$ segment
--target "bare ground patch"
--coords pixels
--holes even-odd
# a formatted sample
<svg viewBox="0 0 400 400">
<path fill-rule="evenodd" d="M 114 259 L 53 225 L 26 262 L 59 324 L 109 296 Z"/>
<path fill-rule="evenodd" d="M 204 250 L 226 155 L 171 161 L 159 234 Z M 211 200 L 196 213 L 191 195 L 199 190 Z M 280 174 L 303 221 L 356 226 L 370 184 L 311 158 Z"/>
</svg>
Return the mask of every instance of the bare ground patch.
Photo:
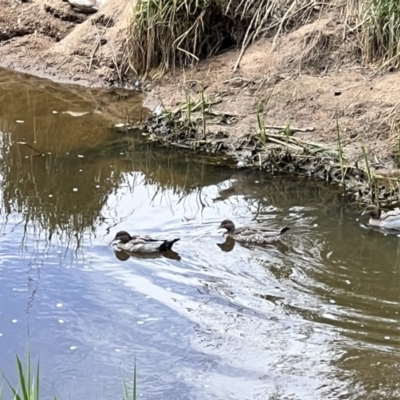
<svg viewBox="0 0 400 400">
<path fill-rule="evenodd" d="M 72 10 L 68 3 L 60 0 L 32 0 L 28 2 L 20 2 L 16 0 L 0 0 L 0 66 L 6 67 L 63 82 L 76 82 L 84 85 L 101 86 L 108 84 L 120 75 L 119 66 L 127 18 L 129 14 L 130 0 L 107 0 L 101 5 L 97 13 L 90 15 L 79 13 Z"/>
</svg>

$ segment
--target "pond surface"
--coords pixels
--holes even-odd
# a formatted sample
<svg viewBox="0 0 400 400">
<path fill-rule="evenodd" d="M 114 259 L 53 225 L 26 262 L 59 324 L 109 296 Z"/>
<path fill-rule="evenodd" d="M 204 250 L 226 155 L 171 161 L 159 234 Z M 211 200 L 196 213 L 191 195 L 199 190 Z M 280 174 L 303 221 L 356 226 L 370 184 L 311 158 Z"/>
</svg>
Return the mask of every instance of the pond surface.
<svg viewBox="0 0 400 400">
<path fill-rule="evenodd" d="M 16 383 L 15 352 L 23 358 L 29 345 L 34 360 L 40 359 L 43 399 L 50 399 L 54 392 L 61 399 L 121 399 L 121 376 L 131 377 L 136 357 L 140 398 L 149 400 L 212 399 L 392 399 L 400 397 L 400 307 L 399 238 L 367 229 L 356 212 L 337 190 L 322 183 L 237 170 L 218 164 L 216 159 L 158 147 L 144 142 L 141 135 L 111 129 L 116 123 L 138 120 L 144 115 L 141 95 L 71 88 L 0 70 L 0 117 L 1 147 L 0 371 Z M 182 240 L 173 247 L 178 255 L 172 258 L 127 258 L 113 252 L 107 243 L 120 230 Z M 217 229 L 220 220 L 231 217 L 238 225 L 263 220 L 272 227 L 291 226 L 291 230 L 275 245 L 250 248 L 224 241 Z"/>
</svg>

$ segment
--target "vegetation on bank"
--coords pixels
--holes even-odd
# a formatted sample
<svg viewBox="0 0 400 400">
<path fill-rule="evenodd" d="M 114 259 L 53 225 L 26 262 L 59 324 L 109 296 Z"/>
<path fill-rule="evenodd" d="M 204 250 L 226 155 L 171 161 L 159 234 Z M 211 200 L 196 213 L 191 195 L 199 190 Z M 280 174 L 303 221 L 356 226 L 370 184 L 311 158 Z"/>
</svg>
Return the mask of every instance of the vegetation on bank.
<svg viewBox="0 0 400 400">
<path fill-rule="evenodd" d="M 16 362 L 18 377 L 18 382 L 15 386 L 10 382 L 5 374 L 3 374 L 3 385 L 0 385 L 0 400 L 4 400 L 8 398 L 4 394 L 4 381 L 11 392 L 13 400 L 40 400 L 41 396 L 40 386 L 41 388 L 40 365 L 39 361 L 37 362 L 36 369 L 31 365 L 31 358 L 30 353 L 28 350 L 25 369 L 21 360 L 16 354 Z M 135 365 L 131 387 L 130 389 L 123 377 L 122 379 L 122 400 L 137 400 L 137 394 L 136 367 Z M 56 395 L 52 395 L 54 400 L 58 399 Z"/>
<path fill-rule="evenodd" d="M 398 176 L 385 176 L 375 172 L 371 166 L 375 160 L 365 143 L 365 137 L 362 133 L 352 138 L 343 135 L 336 115 L 336 140 L 330 145 L 307 141 L 294 135 L 297 132 L 312 132 L 314 127 L 295 127 L 289 124 L 282 126 L 267 125 L 261 110 L 255 110 L 258 125 L 235 143 L 226 139 L 230 136 L 223 131 L 223 125 L 234 123 L 237 116 L 214 111 L 212 107 L 220 101 L 216 98 L 208 99 L 202 89 L 196 98 L 191 97 L 187 88 L 183 85 L 185 101 L 173 109 L 164 110 L 160 115 L 154 115 L 143 122 L 141 129 L 150 141 L 162 142 L 163 145 L 195 150 L 204 153 L 223 153 L 235 159 L 239 166 L 254 167 L 276 173 L 284 172 L 301 174 L 338 184 L 360 204 L 375 202 L 384 206 L 400 202 L 400 181 Z M 362 162 L 350 163 L 343 149 L 355 142 L 361 143 Z M 221 126 L 221 130 L 217 131 L 209 129 L 209 125 Z M 398 157 L 400 161 L 400 142 L 399 140 Z"/>
<path fill-rule="evenodd" d="M 209 57 L 227 48 L 236 47 L 241 49 L 235 69 L 237 67 L 247 46 L 260 37 L 273 37 L 274 44 L 281 33 L 291 31 L 312 21 L 333 9 L 339 9 L 343 19 L 344 38 L 354 37 L 365 62 L 391 63 L 395 65 L 400 65 L 400 3 L 396 0 L 329 0 L 325 2 L 316 2 L 312 0 L 174 0 L 137 0 L 134 4 L 130 23 L 127 34 L 125 61 L 137 74 L 157 76 L 177 67 L 190 65 L 200 59 Z"/>
</svg>

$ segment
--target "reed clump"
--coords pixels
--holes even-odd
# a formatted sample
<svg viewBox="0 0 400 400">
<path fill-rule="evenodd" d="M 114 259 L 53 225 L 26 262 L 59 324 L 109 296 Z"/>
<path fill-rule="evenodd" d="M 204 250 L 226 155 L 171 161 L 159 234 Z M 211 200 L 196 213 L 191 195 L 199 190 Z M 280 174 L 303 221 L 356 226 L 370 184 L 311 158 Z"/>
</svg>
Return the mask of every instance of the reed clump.
<svg viewBox="0 0 400 400">
<path fill-rule="evenodd" d="M 137 74 L 146 75 L 151 72 L 153 76 L 170 70 L 174 70 L 176 66 L 187 66 L 200 59 L 214 55 L 221 50 L 234 46 L 241 47 L 241 55 L 249 44 L 261 36 L 278 35 L 282 32 L 304 24 L 311 19 L 316 17 L 324 7 L 321 2 L 317 4 L 312 0 L 174 0 L 137 0 L 134 5 L 130 24 L 128 29 L 124 63 L 129 68 L 133 69 Z"/>
<path fill-rule="evenodd" d="M 41 394 L 42 379 L 40 373 L 40 364 L 37 360 L 36 369 L 32 366 L 31 359 L 31 354 L 28 349 L 25 365 L 24 366 L 22 361 L 18 355 L 16 355 L 16 360 L 18 383 L 16 384 L 12 384 L 3 372 L 3 379 L 11 394 L 13 400 L 39 400 L 44 397 Z M 131 384 L 127 383 L 124 377 L 122 377 L 122 387 L 123 391 L 122 396 L 122 400 L 137 400 L 137 383 L 136 360 L 135 362 Z M 3 386 L 0 386 L 0 400 L 6 399 L 5 398 L 3 390 Z M 54 400 L 58 399 L 57 395 L 53 395 Z"/>
<path fill-rule="evenodd" d="M 352 0 L 347 3 L 347 20 L 351 20 L 354 24 L 353 31 L 356 30 L 359 44 L 363 57 L 366 62 L 371 62 L 385 65 L 390 64 L 396 66 L 400 66 L 400 2 L 396 0 Z"/>
<path fill-rule="evenodd" d="M 132 70 L 139 75 L 146 76 L 150 73 L 154 77 L 181 66 L 191 65 L 200 59 L 212 56 L 222 50 L 232 47 L 237 47 L 241 49 L 235 68 L 236 69 L 245 50 L 256 39 L 262 37 L 273 37 L 273 49 L 280 35 L 313 21 L 328 10 L 340 10 L 345 31 L 355 37 L 364 62 L 371 63 L 390 64 L 396 66 L 400 65 L 400 2 L 396 0 L 350 0 L 344 3 L 339 0 L 331 0 L 324 2 L 317 2 L 310 0 L 137 0 L 132 7 L 132 13 L 127 32 L 123 66 L 123 71 Z M 326 36 L 320 36 L 318 40 L 327 40 Z M 329 48 L 329 42 L 322 45 Z"/>
</svg>

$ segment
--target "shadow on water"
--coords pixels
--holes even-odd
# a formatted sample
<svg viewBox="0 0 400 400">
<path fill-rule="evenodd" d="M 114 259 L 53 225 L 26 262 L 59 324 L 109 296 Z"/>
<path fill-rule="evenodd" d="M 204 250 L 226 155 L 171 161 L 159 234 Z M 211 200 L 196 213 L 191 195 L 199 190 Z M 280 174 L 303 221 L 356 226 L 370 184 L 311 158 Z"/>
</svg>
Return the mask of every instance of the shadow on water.
<svg viewBox="0 0 400 400">
<path fill-rule="evenodd" d="M 142 118 L 141 97 L 130 94 L 65 87 L 0 70 L 1 191 L 0 328 L 0 372 L 14 371 L 14 352 L 23 352 L 28 344 L 40 355 L 45 400 L 55 391 L 60 398 L 115 398 L 120 392 L 120 370 L 129 375 L 137 357 L 139 392 L 147 399 L 339 399 L 398 398 L 400 282 L 399 275 L 399 237 L 367 229 L 337 189 L 323 183 L 285 177 L 270 177 L 256 171 L 240 171 L 220 166 L 217 158 L 161 148 L 143 141 L 139 133 L 126 134 L 112 128 L 115 124 Z M 227 217 L 239 225 L 262 222 L 276 228 L 287 225 L 291 228 L 277 243 L 265 246 L 244 246 L 218 234 L 217 227 Z M 147 256 L 115 252 L 107 246 L 118 229 L 136 233 L 181 238 L 172 252 Z"/>
</svg>

